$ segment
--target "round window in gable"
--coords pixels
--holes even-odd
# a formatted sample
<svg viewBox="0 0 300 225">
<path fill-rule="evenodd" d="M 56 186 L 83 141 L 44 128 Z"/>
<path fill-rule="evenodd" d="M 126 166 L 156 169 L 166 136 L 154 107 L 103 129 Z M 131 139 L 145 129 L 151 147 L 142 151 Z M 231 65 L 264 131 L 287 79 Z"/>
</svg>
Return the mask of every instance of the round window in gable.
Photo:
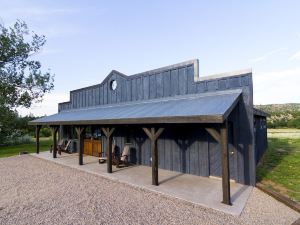
<svg viewBox="0 0 300 225">
<path fill-rule="evenodd" d="M 112 80 L 110 83 L 110 86 L 111 90 L 116 90 L 117 86 L 117 81 L 116 80 Z"/>
</svg>

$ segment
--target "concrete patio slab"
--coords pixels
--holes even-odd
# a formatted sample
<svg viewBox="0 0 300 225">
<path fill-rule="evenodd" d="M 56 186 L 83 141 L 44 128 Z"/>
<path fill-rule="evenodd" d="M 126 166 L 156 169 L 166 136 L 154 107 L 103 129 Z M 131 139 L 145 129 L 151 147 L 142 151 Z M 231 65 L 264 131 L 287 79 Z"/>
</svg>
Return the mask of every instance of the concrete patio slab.
<svg viewBox="0 0 300 225">
<path fill-rule="evenodd" d="M 59 155 L 55 160 L 49 152 L 43 152 L 39 154 L 32 154 L 33 156 L 87 172 L 91 173 L 113 180 L 134 186 L 163 194 L 189 202 L 230 214 L 238 216 L 242 211 L 252 190 L 252 187 L 240 184 L 234 182 L 230 182 L 231 191 L 232 207 L 221 203 L 222 199 L 222 186 L 221 179 L 202 177 L 171 171 L 159 169 L 159 186 L 155 186 L 151 185 L 151 167 L 143 166 L 133 166 L 122 168 L 117 168 L 113 165 L 113 173 L 110 174 L 106 172 L 107 164 L 98 164 L 98 157 L 84 155 L 84 165 L 80 166 L 78 163 L 78 154 L 65 154 Z"/>
</svg>

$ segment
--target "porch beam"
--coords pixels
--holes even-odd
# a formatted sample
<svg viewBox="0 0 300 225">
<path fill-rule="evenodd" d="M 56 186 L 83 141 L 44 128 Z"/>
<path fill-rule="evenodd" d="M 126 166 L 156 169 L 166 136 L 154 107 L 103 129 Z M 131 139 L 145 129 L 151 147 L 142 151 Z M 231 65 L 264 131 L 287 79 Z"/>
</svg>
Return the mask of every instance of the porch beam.
<svg viewBox="0 0 300 225">
<path fill-rule="evenodd" d="M 77 135 L 78 143 L 79 160 L 79 165 L 83 165 L 83 152 L 84 148 L 83 143 L 83 134 L 82 136 L 84 129 L 85 131 L 85 127 L 81 126 L 76 126 L 75 129 Z"/>
<path fill-rule="evenodd" d="M 228 142 L 228 125 L 226 120 L 222 125 L 220 129 L 221 139 L 221 144 L 220 142 L 221 147 L 221 151 L 222 151 L 221 155 L 222 167 L 222 183 L 223 199 L 222 203 L 229 205 L 231 205 L 230 186 L 230 180 L 229 161 Z"/>
<path fill-rule="evenodd" d="M 106 137 L 107 143 L 106 147 L 107 163 L 107 171 L 108 173 L 112 173 L 112 134 L 115 130 L 115 128 L 112 128 L 108 127 L 106 128 L 102 128 L 102 130 Z"/>
<path fill-rule="evenodd" d="M 151 154 L 152 158 L 151 162 L 152 166 L 152 185 L 154 185 L 158 186 L 158 157 L 157 140 L 158 138 L 164 130 L 164 128 L 160 128 L 156 131 L 154 127 L 150 128 L 152 129 L 147 128 L 143 128 L 144 131 L 149 138 L 151 143 Z"/>
<path fill-rule="evenodd" d="M 39 141 L 40 133 L 41 125 L 37 125 L 36 128 L 36 153 L 39 154 L 39 149 L 40 145 Z"/>
<path fill-rule="evenodd" d="M 51 126 L 53 141 L 53 158 L 57 158 L 57 134 L 59 127 L 60 126 Z"/>
<path fill-rule="evenodd" d="M 219 143 L 221 142 L 221 136 L 220 132 L 216 129 L 212 127 L 207 127 L 205 128 L 208 133 Z"/>
</svg>

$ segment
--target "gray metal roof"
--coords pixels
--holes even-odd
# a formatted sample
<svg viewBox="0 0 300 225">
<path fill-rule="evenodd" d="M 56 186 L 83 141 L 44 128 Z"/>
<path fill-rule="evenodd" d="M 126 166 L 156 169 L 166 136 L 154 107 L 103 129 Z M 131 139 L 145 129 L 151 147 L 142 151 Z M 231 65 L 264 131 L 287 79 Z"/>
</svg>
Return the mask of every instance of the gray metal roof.
<svg viewBox="0 0 300 225">
<path fill-rule="evenodd" d="M 31 121 L 29 124 L 34 125 L 55 125 L 66 124 L 81 125 L 96 124 L 140 124 L 163 123 L 221 123 L 225 120 L 237 103 L 242 90 L 228 90 L 209 93 L 187 95 L 164 98 L 142 101 L 138 101 L 118 104 L 102 105 L 102 106 L 66 111 Z"/>
</svg>

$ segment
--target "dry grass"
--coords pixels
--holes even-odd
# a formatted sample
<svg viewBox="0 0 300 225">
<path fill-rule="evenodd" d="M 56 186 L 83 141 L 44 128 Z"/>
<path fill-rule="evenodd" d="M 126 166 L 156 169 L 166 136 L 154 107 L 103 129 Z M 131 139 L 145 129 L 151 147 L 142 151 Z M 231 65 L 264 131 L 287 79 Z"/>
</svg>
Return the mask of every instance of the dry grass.
<svg viewBox="0 0 300 225">
<path fill-rule="evenodd" d="M 286 128 L 284 129 L 268 129 L 268 138 L 284 138 L 297 139 L 299 138 L 300 140 L 300 129 L 294 129 Z"/>
</svg>

